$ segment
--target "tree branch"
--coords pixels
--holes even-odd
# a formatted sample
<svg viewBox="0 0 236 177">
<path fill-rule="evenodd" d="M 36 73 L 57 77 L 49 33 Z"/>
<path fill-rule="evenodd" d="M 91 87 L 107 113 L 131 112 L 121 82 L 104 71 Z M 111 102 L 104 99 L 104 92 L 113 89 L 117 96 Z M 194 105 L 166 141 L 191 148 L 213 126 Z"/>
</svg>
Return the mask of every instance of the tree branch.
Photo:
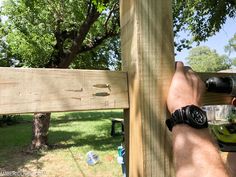
<svg viewBox="0 0 236 177">
<path fill-rule="evenodd" d="M 78 32 L 78 34 L 73 41 L 73 44 L 71 48 L 70 49 L 70 53 L 69 53 L 64 57 L 62 59 L 61 63 L 59 64 L 59 68 L 67 68 L 74 59 L 79 52 L 80 49 L 83 42 L 91 27 L 98 18 L 100 15 L 100 14 L 97 10 L 95 6 L 93 5 L 90 13 L 86 18 L 82 25 L 81 26 Z"/>
<path fill-rule="evenodd" d="M 85 45 L 80 48 L 79 53 L 81 53 L 85 52 L 90 51 L 102 44 L 106 39 L 119 35 L 120 34 L 112 31 L 111 31 L 107 33 L 103 36 L 99 38 L 94 39 L 89 45 Z"/>
<path fill-rule="evenodd" d="M 116 7 L 118 4 L 118 2 L 116 2 L 112 7 L 106 20 L 104 24 L 106 32 L 107 32 L 107 26 L 108 22 L 110 19 L 112 15 L 112 13 L 119 9 L 119 7 L 116 8 Z"/>
<path fill-rule="evenodd" d="M 87 12 L 87 18 L 89 15 L 91 10 L 92 4 L 92 0 L 89 0 L 89 2 Z"/>
</svg>

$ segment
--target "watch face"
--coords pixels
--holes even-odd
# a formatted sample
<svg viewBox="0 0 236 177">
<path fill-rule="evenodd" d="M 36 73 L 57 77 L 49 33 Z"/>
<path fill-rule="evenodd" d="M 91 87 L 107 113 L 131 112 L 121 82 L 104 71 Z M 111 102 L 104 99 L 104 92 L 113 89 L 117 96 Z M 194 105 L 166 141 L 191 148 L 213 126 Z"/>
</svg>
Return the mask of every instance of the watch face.
<svg viewBox="0 0 236 177">
<path fill-rule="evenodd" d="M 203 125 L 206 121 L 206 116 L 205 116 L 200 112 L 197 110 L 192 110 L 191 114 L 190 112 L 193 121 L 200 125 Z"/>
<path fill-rule="evenodd" d="M 190 116 L 190 121 L 195 124 L 197 125 L 195 126 L 200 126 L 204 125 L 207 121 L 207 118 L 205 112 L 199 108 L 195 106 L 191 106 L 189 107 L 189 111 L 188 113 L 190 114 L 189 118 Z"/>
</svg>

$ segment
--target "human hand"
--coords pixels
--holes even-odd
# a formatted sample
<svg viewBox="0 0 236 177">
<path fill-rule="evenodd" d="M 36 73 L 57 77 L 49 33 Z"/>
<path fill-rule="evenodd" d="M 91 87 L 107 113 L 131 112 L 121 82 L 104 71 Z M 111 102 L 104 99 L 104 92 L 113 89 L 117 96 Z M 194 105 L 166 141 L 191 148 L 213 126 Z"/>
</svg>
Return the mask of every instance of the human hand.
<svg viewBox="0 0 236 177">
<path fill-rule="evenodd" d="M 173 76 L 167 99 L 167 105 L 170 112 L 172 113 L 176 110 L 188 105 L 192 105 L 201 106 L 202 100 L 202 96 L 204 93 L 205 89 L 205 85 L 204 83 L 197 74 L 193 72 L 191 68 L 184 67 L 184 64 L 181 62 L 176 62 L 176 70 L 174 76 Z"/>
</svg>

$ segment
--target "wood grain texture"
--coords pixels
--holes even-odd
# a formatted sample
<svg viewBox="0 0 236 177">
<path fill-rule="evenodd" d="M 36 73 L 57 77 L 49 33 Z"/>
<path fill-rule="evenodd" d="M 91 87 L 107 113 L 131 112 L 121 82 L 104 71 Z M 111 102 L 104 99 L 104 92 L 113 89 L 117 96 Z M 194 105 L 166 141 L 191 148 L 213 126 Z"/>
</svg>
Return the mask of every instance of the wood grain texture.
<svg viewBox="0 0 236 177">
<path fill-rule="evenodd" d="M 128 168 L 129 177 L 167 177 L 174 176 L 173 173 L 171 141 L 169 134 L 166 129 L 165 120 L 167 116 L 166 105 L 165 104 L 169 86 L 174 70 L 173 34 L 171 8 L 171 1 L 167 0 L 121 0 L 120 8 L 121 10 L 120 16 L 121 20 L 121 39 L 123 66 L 124 71 L 128 71 L 130 109 L 129 114 L 126 118 L 129 118 L 129 134 L 126 134 L 126 139 L 128 139 L 129 163 Z"/>
<path fill-rule="evenodd" d="M 127 74 L 123 72 L 100 71 L 86 70 L 52 69 L 26 69 L 4 68 L 0 68 L 0 114 L 20 113 L 41 112 L 75 111 L 80 110 L 120 108 L 128 108 Z"/>
</svg>

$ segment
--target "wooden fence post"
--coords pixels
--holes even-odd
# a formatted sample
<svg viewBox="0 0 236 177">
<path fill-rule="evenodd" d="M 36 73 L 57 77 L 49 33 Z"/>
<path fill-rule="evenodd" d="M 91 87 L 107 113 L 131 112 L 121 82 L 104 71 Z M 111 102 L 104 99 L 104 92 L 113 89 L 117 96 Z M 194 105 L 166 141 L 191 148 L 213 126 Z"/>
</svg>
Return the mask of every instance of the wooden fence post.
<svg viewBox="0 0 236 177">
<path fill-rule="evenodd" d="M 120 6 L 121 30 L 121 38 L 123 65 L 123 70 L 128 72 L 129 88 L 130 109 L 126 111 L 126 126 L 128 123 L 128 132 L 126 134 L 128 157 L 128 177 L 169 177 L 174 176 L 172 158 L 171 138 L 165 126 L 165 120 L 167 116 L 166 105 L 166 97 L 174 69 L 172 14 L 171 0 L 121 0 Z"/>
</svg>

